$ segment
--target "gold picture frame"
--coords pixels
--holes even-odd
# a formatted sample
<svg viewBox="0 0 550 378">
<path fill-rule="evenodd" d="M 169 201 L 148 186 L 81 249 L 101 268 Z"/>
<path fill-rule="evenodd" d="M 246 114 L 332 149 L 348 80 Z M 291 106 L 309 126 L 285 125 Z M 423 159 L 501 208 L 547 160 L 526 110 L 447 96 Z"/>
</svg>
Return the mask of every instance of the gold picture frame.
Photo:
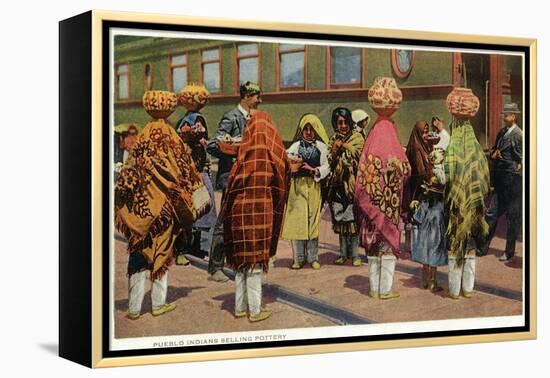
<svg viewBox="0 0 550 378">
<path fill-rule="evenodd" d="M 94 10 L 60 22 L 60 356 L 90 367 L 105 367 L 320 353 L 533 339 L 537 336 L 536 238 L 537 168 L 536 156 L 537 114 L 537 43 L 535 39 L 366 28 L 332 25 L 293 24 L 165 15 L 113 12 Z M 499 94 L 514 99 L 513 80 L 519 80 L 521 95 L 525 138 L 524 225 L 521 302 L 523 326 L 514 326 L 449 329 L 445 331 L 398 332 L 387 334 L 362 334 L 324 338 L 297 339 L 284 343 L 253 344 L 237 343 L 221 348 L 219 344 L 200 349 L 178 347 L 156 348 L 144 347 L 114 350 L 110 348 L 114 322 L 110 301 L 114 302 L 110 279 L 113 273 L 111 226 L 112 205 L 110 132 L 113 125 L 116 99 L 113 69 L 116 61 L 111 31 L 115 30 L 138 30 L 138 35 L 153 35 L 162 38 L 162 33 L 193 32 L 221 36 L 240 36 L 243 40 L 256 42 L 268 38 L 311 42 L 315 45 L 342 46 L 368 44 L 392 51 L 384 62 L 387 76 L 394 75 L 398 85 L 403 85 L 404 100 L 418 98 L 441 101 L 451 89 L 464 83 L 469 62 L 455 52 L 498 54 L 511 52 L 522 58 L 521 76 L 509 78 L 503 70 L 484 83 L 487 94 L 497 88 Z M 274 70 L 273 90 L 263 94 L 264 102 L 300 101 L 305 92 L 311 101 L 318 101 L 333 93 L 365 102 L 372 79 L 364 67 L 368 65 L 365 48 L 356 56 L 361 68 L 357 77 L 350 75 L 337 76 L 332 69 L 316 74 L 325 86 L 318 86 L 307 78 L 313 74 L 305 68 L 304 81 L 295 83 L 297 90 L 281 89 L 279 60 L 284 51 L 276 47 L 272 52 L 278 63 L 269 69 Z M 396 70 L 396 46 L 435 49 L 447 52 L 451 66 L 443 81 L 426 85 L 419 82 L 407 86 L 406 81 L 426 62 L 414 53 L 407 71 Z M 225 104 L 237 101 L 238 79 L 223 79 L 222 57 L 219 57 L 220 85 Z M 488 124 L 500 124 L 499 111 L 494 109 L 505 101 L 487 95 L 484 99 L 487 109 L 484 113 Z M 151 72 L 150 85 L 157 89 L 172 88 L 172 81 L 162 88 L 163 79 L 156 71 L 158 64 L 144 61 Z M 136 90 L 128 83 L 129 100 L 119 101 L 120 106 L 139 107 L 141 102 L 131 95 Z M 486 132 L 484 143 L 487 147 L 496 135 L 494 127 Z M 148 83 L 143 70 L 137 68 L 137 83 Z M 306 42 L 304 49 L 304 67 L 314 67 L 306 62 L 310 53 Z M 328 48 L 318 56 L 330 61 L 332 52 Z M 498 68 L 502 60 L 488 58 L 487 64 Z M 133 71 L 130 67 L 128 73 L 121 71 L 130 81 Z M 258 52 L 259 61 L 263 64 L 264 52 Z M 239 57 L 231 60 L 237 67 Z M 357 81 L 346 82 L 348 76 Z"/>
</svg>

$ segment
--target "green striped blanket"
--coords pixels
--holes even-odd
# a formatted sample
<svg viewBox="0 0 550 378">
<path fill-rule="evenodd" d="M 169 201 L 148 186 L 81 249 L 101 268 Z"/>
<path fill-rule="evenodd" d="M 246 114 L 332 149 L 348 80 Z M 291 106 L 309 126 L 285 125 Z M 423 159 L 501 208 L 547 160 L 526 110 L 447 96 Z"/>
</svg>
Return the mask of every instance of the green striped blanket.
<svg viewBox="0 0 550 378">
<path fill-rule="evenodd" d="M 488 225 L 485 219 L 485 207 L 484 200 L 489 190 L 489 170 L 487 161 L 482 148 L 477 140 L 469 120 L 462 120 L 454 119 L 451 128 L 451 140 L 446 152 L 445 163 L 445 169 L 447 178 L 446 197 L 446 202 L 449 218 L 447 232 L 450 251 L 457 254 L 457 260 L 461 265 L 465 253 L 466 243 L 471 236 L 486 236 L 488 232 Z"/>
</svg>

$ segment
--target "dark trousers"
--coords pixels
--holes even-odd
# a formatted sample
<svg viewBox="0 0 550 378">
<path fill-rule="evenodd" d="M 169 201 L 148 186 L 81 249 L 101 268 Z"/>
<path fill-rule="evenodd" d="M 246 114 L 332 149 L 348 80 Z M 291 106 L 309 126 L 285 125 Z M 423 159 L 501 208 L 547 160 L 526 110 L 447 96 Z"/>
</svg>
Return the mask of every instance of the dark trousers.
<svg viewBox="0 0 550 378">
<path fill-rule="evenodd" d="M 505 251 L 507 258 L 514 257 L 516 241 L 520 231 L 521 223 L 522 185 L 522 179 L 521 175 L 510 173 L 508 174 L 495 175 L 495 191 L 489 208 L 486 215 L 486 220 L 489 225 L 489 234 L 486 243 L 487 249 L 495 233 L 499 218 L 505 214 L 507 219 L 507 225 L 506 246 Z"/>
<path fill-rule="evenodd" d="M 213 274 L 217 271 L 223 269 L 224 265 L 225 257 L 225 253 L 223 233 L 223 219 L 220 217 L 218 217 L 213 233 L 212 242 L 209 255 L 208 272 L 209 274 Z"/>
<path fill-rule="evenodd" d="M 212 238 L 212 242 L 209 254 L 208 273 L 213 274 L 217 271 L 223 269 L 225 261 L 225 253 L 223 231 L 223 221 L 222 217 L 218 215 L 216 223 L 214 227 Z M 225 197 L 225 187 L 222 193 L 222 200 L 221 198 L 222 207 Z"/>
<path fill-rule="evenodd" d="M 202 252 L 200 247 L 201 235 L 201 231 L 195 229 L 191 227 L 188 227 L 181 232 L 176 239 L 174 245 L 175 255 L 177 256 L 181 255 L 188 254 L 201 258 L 204 258 L 204 254 Z"/>
</svg>

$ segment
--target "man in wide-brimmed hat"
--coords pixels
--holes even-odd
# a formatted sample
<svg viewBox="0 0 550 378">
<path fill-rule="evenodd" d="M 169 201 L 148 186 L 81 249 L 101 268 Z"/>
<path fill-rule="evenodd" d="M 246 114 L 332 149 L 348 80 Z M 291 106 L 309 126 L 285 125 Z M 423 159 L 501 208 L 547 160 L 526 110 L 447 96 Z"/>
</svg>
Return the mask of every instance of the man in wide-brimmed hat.
<svg viewBox="0 0 550 378">
<path fill-rule="evenodd" d="M 491 150 L 490 156 L 494 163 L 494 186 L 496 194 L 488 211 L 486 218 L 490 227 L 489 234 L 482 254 L 486 254 L 496 228 L 500 216 L 506 214 L 507 220 L 507 231 L 505 252 L 500 256 L 499 261 L 508 261 L 514 256 L 516 241 L 520 230 L 521 222 L 522 173 L 523 145 L 523 132 L 517 124 L 517 119 L 520 114 L 517 103 L 504 104 L 502 112 L 504 122 L 504 126 L 498 134 L 494 146 Z"/>
</svg>

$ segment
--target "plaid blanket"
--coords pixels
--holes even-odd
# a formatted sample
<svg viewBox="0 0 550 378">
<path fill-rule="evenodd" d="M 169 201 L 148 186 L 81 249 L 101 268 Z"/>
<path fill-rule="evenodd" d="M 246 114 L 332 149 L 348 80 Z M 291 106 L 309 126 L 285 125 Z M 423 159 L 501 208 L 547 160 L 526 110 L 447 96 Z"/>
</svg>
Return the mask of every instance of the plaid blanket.
<svg viewBox="0 0 550 378">
<path fill-rule="evenodd" d="M 138 252 L 142 254 L 146 261 L 145 269 L 151 269 L 151 280 L 160 279 L 172 261 L 174 241 L 178 234 L 186 227 L 192 224 L 196 219 L 209 210 L 210 202 L 209 194 L 191 158 L 191 152 L 188 146 L 184 144 L 172 126 L 163 118 L 148 123 L 140 135 L 119 175 L 115 185 L 115 228 L 128 239 L 128 253 Z"/>
<path fill-rule="evenodd" d="M 270 116 L 263 112 L 256 112 L 246 127 L 241 145 L 235 162 L 230 173 L 220 215 L 224 223 L 224 239 L 228 264 L 238 271 L 249 271 L 259 264 L 267 272 L 269 258 L 275 255 L 282 225 L 289 187 L 290 169 L 285 149 L 280 136 Z"/>
<path fill-rule="evenodd" d="M 483 151 L 476 138 L 469 120 L 455 120 L 452 125 L 451 141 L 447 150 L 445 160 L 445 171 L 447 178 L 446 201 L 449 217 L 447 232 L 450 251 L 457 253 L 458 260 L 461 261 L 465 253 L 465 247 L 469 238 L 477 236 L 486 236 L 488 232 L 488 225 L 485 220 L 485 208 L 484 199 L 489 189 L 489 174 L 488 163 Z"/>
</svg>

